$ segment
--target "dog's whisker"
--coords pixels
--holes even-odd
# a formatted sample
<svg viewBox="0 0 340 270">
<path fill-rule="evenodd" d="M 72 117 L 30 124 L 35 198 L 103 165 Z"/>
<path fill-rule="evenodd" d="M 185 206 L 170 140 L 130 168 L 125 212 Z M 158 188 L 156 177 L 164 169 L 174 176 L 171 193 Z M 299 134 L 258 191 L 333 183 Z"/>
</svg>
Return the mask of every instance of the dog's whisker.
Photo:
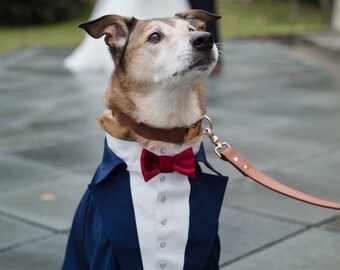
<svg viewBox="0 0 340 270">
<path fill-rule="evenodd" d="M 219 55 L 225 55 L 224 51 L 220 50 L 218 50 Z"/>
<path fill-rule="evenodd" d="M 225 60 L 224 56 L 220 56 L 219 59 L 221 60 Z"/>
<path fill-rule="evenodd" d="M 219 52 L 219 56 L 218 57 L 222 59 L 226 58 L 225 57 L 225 56 L 224 52 L 220 51 Z"/>
</svg>

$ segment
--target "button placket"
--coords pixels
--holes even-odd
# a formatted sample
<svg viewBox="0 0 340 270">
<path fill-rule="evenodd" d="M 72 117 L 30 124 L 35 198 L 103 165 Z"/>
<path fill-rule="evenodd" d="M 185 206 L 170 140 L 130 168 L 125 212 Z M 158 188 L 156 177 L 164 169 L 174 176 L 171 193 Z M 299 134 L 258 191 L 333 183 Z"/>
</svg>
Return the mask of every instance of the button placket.
<svg viewBox="0 0 340 270">
<path fill-rule="evenodd" d="M 172 201 L 167 201 L 170 199 L 169 194 L 169 184 L 171 188 L 171 182 L 166 180 L 171 179 L 171 176 L 167 174 L 161 173 L 158 179 L 159 180 L 157 185 L 158 191 L 158 196 L 156 206 L 156 217 L 157 221 L 156 230 L 157 235 L 156 240 L 157 238 L 156 246 L 157 244 L 156 251 L 156 259 L 158 263 L 157 269 L 165 269 L 169 268 L 169 262 L 167 261 L 168 255 L 168 244 L 169 246 L 168 238 L 169 232 L 168 223 L 168 219 L 167 215 L 170 210 L 170 205 L 168 204 Z"/>
</svg>

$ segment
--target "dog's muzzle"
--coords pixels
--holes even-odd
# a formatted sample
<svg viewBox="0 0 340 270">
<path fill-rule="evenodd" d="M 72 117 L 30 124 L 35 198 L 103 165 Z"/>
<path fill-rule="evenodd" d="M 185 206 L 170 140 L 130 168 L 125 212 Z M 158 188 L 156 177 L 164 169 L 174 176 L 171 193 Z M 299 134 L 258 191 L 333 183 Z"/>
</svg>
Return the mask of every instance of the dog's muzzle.
<svg viewBox="0 0 340 270">
<path fill-rule="evenodd" d="M 188 60 L 188 65 L 183 71 L 174 73 L 173 76 L 181 75 L 182 76 L 187 73 L 194 70 L 199 71 L 205 71 L 211 68 L 213 63 L 215 63 L 217 55 L 214 51 L 214 41 L 213 37 L 210 33 L 206 32 L 197 32 L 191 36 L 189 41 L 192 48 L 190 55 L 187 60 Z"/>
<path fill-rule="evenodd" d="M 204 51 L 207 52 L 211 50 L 214 44 L 214 40 L 212 35 L 210 33 L 204 32 L 202 33 L 197 33 L 193 35 L 192 36 L 190 40 L 192 47 L 200 51 Z"/>
<path fill-rule="evenodd" d="M 190 41 L 191 46 L 193 47 L 195 52 L 193 57 L 192 62 L 189 66 L 188 70 L 196 69 L 204 71 L 205 70 L 209 68 L 214 61 L 215 63 L 215 58 L 213 53 L 214 41 L 213 37 L 210 33 L 204 32 L 200 33 L 196 33 L 191 36 Z"/>
</svg>

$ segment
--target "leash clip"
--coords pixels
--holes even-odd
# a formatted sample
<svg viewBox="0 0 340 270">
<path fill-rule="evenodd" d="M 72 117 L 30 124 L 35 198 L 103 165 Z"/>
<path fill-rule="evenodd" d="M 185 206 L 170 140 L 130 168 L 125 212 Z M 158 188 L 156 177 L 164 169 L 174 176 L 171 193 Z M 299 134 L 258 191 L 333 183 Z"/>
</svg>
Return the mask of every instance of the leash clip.
<svg viewBox="0 0 340 270">
<path fill-rule="evenodd" d="M 205 128 L 203 132 L 204 135 L 207 135 L 210 140 L 215 146 L 215 154 L 221 159 L 223 159 L 219 151 L 225 147 L 230 147 L 230 145 L 226 142 L 221 142 L 219 138 L 213 131 L 213 124 L 211 119 L 206 115 L 204 115 L 204 119 L 209 123 L 209 127 Z"/>
</svg>

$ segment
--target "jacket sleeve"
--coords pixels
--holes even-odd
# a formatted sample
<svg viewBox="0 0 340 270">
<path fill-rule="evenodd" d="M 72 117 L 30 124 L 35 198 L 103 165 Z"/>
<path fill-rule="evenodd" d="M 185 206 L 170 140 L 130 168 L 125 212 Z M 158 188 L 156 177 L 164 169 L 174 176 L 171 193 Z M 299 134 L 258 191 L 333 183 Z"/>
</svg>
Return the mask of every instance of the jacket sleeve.
<svg viewBox="0 0 340 270">
<path fill-rule="evenodd" d="M 102 218 L 98 211 L 91 194 L 89 190 L 87 190 L 82 199 L 76 211 L 68 240 L 64 262 L 61 270 L 119 270 L 119 266 L 117 260 L 107 236 L 104 231 Z"/>
<path fill-rule="evenodd" d="M 68 241 L 63 265 L 61 270 L 81 270 L 90 269 L 88 261 L 86 254 L 85 248 L 87 244 L 86 241 L 86 226 L 88 218 L 88 212 L 91 196 L 88 191 L 87 191 L 83 197 L 77 209 L 75 214 L 70 232 Z"/>
</svg>

